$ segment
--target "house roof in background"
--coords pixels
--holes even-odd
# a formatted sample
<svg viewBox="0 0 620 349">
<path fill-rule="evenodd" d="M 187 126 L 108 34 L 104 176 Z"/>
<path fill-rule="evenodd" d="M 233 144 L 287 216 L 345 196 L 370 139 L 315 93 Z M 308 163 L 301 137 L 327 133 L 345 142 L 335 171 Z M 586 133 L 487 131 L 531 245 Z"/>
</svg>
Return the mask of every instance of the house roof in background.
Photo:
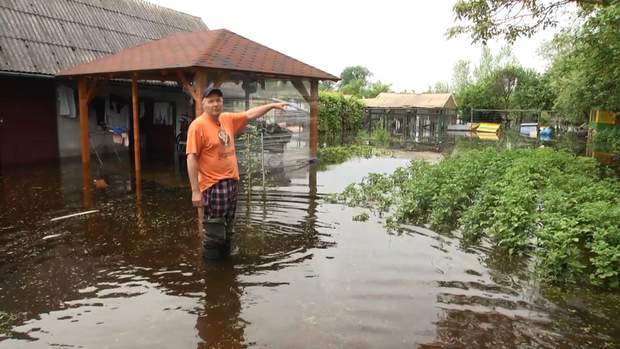
<svg viewBox="0 0 620 349">
<path fill-rule="evenodd" d="M 203 31 L 208 29 L 204 22 L 198 17 L 187 14 L 139 0 L 12 0 L 0 2 L 0 22 L 3 28 L 0 34 L 0 71 L 47 75 L 55 75 L 60 71 L 152 40 L 156 40 L 176 32 Z"/>
<path fill-rule="evenodd" d="M 380 93 L 376 98 L 362 99 L 362 101 L 366 107 L 373 108 L 442 108 L 455 109 L 457 106 L 453 96 L 451 93 L 426 93 L 422 94 L 410 93 Z"/>
</svg>

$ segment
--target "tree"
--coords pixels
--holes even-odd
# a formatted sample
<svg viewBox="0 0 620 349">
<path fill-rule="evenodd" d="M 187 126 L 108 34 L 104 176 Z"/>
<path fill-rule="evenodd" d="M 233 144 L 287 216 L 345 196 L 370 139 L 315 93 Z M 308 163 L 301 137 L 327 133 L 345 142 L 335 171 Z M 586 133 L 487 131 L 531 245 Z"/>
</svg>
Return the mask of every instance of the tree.
<svg viewBox="0 0 620 349">
<path fill-rule="evenodd" d="M 513 65 L 505 67 L 496 68 L 490 73 L 459 90 L 457 90 L 456 95 L 457 102 L 459 106 L 465 109 L 474 108 L 497 109 L 548 109 L 552 106 L 553 96 L 549 87 L 548 81 L 545 77 L 533 70 L 524 68 L 519 65 Z"/>
<path fill-rule="evenodd" d="M 341 79 L 338 89 L 338 91 L 344 94 L 358 97 L 371 98 L 375 97 L 382 92 L 388 92 L 392 89 L 390 84 L 385 84 L 380 81 L 372 82 L 369 79 L 373 74 L 366 68 L 362 66 L 351 66 L 345 68 L 340 75 Z"/>
<path fill-rule="evenodd" d="M 390 92 L 391 90 L 391 84 L 385 84 L 380 81 L 376 81 L 376 82 L 371 83 L 368 87 L 363 89 L 362 92 L 362 96 L 365 98 L 373 98 L 383 92 Z"/>
<path fill-rule="evenodd" d="M 620 44 L 620 6 L 609 6 L 598 10 L 587 21 L 581 28 L 556 36 L 553 41 L 544 47 L 544 53 L 551 62 L 547 75 L 551 87 L 557 95 L 554 104 L 554 108 L 566 117 L 575 121 L 584 121 L 589 111 L 593 109 L 620 111 Z"/>
<path fill-rule="evenodd" d="M 346 85 L 354 81 L 360 81 L 364 85 L 368 84 L 368 80 L 372 75 L 369 70 L 365 67 L 357 65 L 359 66 L 350 66 L 345 68 L 340 75 L 341 81 L 341 86 Z"/>
<path fill-rule="evenodd" d="M 341 84 L 339 88 L 339 91 L 344 94 L 349 95 L 357 96 L 358 97 L 362 97 L 362 92 L 365 86 L 365 82 L 361 80 L 355 79 L 350 81 L 346 84 Z"/>
<path fill-rule="evenodd" d="M 433 87 L 429 87 L 426 93 L 449 93 L 451 92 L 451 88 L 448 82 L 441 81 L 437 81 Z"/>
<path fill-rule="evenodd" d="M 336 87 L 336 82 L 324 80 L 319 82 L 319 90 L 322 91 L 334 91 Z"/>
<path fill-rule="evenodd" d="M 617 6 L 617 0 L 458 0 L 452 9 L 459 24 L 448 29 L 448 36 L 453 37 L 468 32 L 474 42 L 485 42 L 492 38 L 502 38 L 511 44 L 519 37 L 530 37 L 538 31 L 550 27 L 556 26 L 558 13 L 569 5 L 576 3 L 584 15 L 589 13 L 595 9 L 612 5 Z"/>
<path fill-rule="evenodd" d="M 471 75 L 470 68 L 471 62 L 467 60 L 460 60 L 455 63 L 453 68 L 452 85 L 454 90 L 457 91 L 462 89 L 471 83 Z"/>
<path fill-rule="evenodd" d="M 520 82 L 520 76 L 522 71 L 522 67 L 511 66 L 493 72 L 494 78 L 494 92 L 499 99 L 503 102 L 502 108 L 507 109 L 511 108 L 511 98 L 517 86 Z"/>
<path fill-rule="evenodd" d="M 490 49 L 487 45 L 483 45 L 481 49 L 481 55 L 479 63 L 475 68 L 474 66 L 473 75 L 475 80 L 479 80 L 484 78 L 494 70 L 495 66 L 495 61 L 493 57 L 492 53 Z"/>
</svg>

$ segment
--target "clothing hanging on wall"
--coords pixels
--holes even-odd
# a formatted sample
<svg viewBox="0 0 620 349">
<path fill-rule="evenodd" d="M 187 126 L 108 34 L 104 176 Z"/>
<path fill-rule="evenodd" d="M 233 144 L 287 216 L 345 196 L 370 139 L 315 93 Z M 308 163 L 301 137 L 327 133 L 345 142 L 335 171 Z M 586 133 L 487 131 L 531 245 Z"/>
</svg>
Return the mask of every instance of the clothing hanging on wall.
<svg viewBox="0 0 620 349">
<path fill-rule="evenodd" d="M 108 101 L 108 106 L 106 109 L 106 121 L 108 128 L 120 128 L 124 130 L 129 130 L 130 108 L 128 103 L 121 98 L 111 95 L 110 94 Z"/>
<path fill-rule="evenodd" d="M 170 103 L 166 102 L 155 102 L 153 108 L 153 125 L 172 125 L 173 118 L 172 111 L 172 107 Z"/>
<path fill-rule="evenodd" d="M 56 90 L 57 90 L 56 96 L 57 98 L 57 111 L 58 115 L 66 117 L 75 118 L 77 117 L 75 101 L 74 92 L 73 88 L 66 85 L 58 85 Z"/>
</svg>

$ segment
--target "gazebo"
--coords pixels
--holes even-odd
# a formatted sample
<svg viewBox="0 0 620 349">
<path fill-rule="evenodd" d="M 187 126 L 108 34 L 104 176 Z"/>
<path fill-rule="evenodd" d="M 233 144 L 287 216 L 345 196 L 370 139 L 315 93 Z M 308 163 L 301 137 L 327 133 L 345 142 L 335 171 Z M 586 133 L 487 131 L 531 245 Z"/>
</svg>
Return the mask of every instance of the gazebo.
<svg viewBox="0 0 620 349">
<path fill-rule="evenodd" d="M 134 163 L 137 182 L 141 177 L 138 81 L 161 82 L 175 83 L 194 100 L 195 115 L 201 115 L 201 93 L 208 85 L 219 86 L 226 81 L 240 81 L 274 79 L 290 82 L 310 106 L 310 125 L 309 147 L 311 156 L 316 156 L 318 141 L 318 84 L 320 80 L 338 81 L 339 78 L 225 29 L 193 32 L 182 32 L 173 34 L 164 38 L 122 50 L 115 54 L 109 55 L 59 72 L 57 76 L 76 79 L 78 87 L 81 154 L 85 188 L 90 188 L 90 153 L 88 115 L 89 103 L 95 95 L 98 86 L 103 82 L 110 80 L 131 80 Z"/>
</svg>

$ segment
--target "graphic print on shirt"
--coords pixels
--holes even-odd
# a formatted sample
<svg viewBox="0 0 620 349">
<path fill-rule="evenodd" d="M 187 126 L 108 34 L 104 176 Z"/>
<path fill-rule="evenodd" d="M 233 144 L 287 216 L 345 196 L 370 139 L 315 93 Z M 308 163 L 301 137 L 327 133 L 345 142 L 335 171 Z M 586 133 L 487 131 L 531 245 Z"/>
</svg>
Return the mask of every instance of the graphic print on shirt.
<svg viewBox="0 0 620 349">
<path fill-rule="evenodd" d="M 218 137 L 221 143 L 226 147 L 228 147 L 230 139 L 229 136 L 226 131 L 223 127 L 220 127 L 218 134 Z"/>
</svg>

